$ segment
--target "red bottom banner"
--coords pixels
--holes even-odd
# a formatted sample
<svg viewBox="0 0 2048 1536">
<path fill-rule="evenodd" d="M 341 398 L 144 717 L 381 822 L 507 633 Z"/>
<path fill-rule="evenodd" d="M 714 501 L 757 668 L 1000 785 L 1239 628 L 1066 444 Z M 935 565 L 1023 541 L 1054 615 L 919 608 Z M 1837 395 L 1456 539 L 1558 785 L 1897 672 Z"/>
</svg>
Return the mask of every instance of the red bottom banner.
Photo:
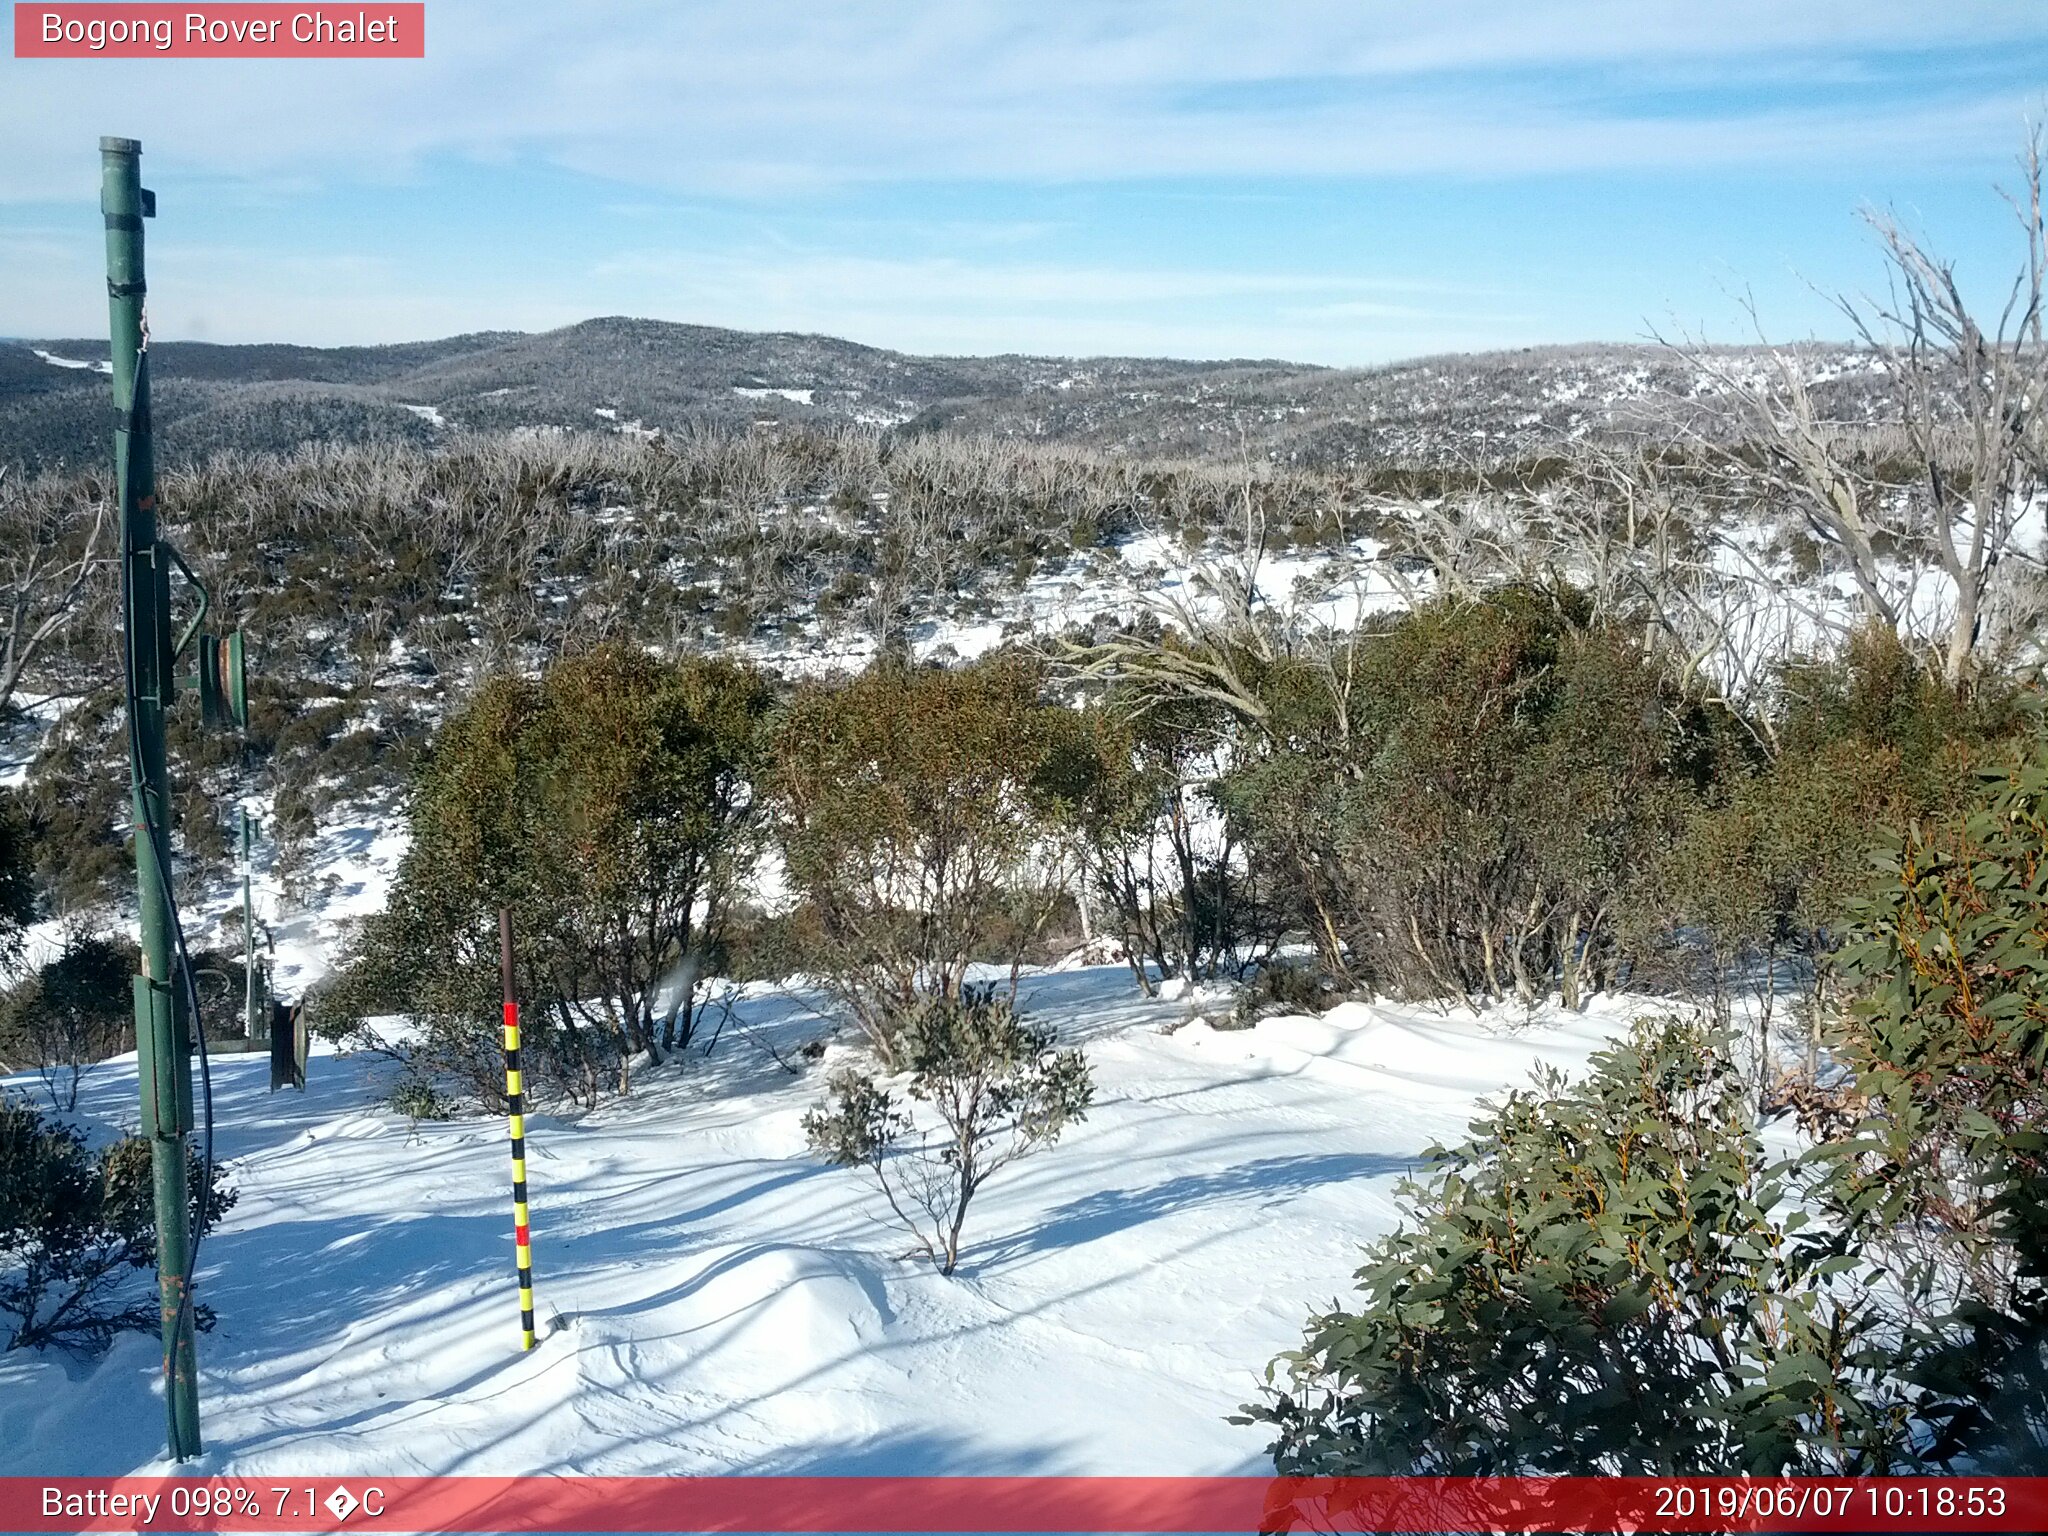
<svg viewBox="0 0 2048 1536">
<path fill-rule="evenodd" d="M 2048 1478 L 1632 1478 L 658 1477 L 222 1478 L 174 1477 L 0 1479 L 0 1529 L 13 1532 L 790 1532 L 851 1533 L 1552 1532 L 2048 1532 Z"/>
</svg>

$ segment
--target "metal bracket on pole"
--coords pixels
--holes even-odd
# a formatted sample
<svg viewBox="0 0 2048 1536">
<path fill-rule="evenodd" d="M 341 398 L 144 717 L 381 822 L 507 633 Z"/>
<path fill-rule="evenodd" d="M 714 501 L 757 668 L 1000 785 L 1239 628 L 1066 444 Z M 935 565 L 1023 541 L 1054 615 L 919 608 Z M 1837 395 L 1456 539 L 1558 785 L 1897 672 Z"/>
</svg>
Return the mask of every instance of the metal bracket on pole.
<svg viewBox="0 0 2048 1536">
<path fill-rule="evenodd" d="M 187 583 L 197 594 L 199 605 L 197 611 L 174 643 L 172 651 L 173 661 L 182 656 L 200 630 L 211 605 L 210 593 L 175 548 L 166 541 L 160 539 L 157 546 L 184 577 Z"/>
<path fill-rule="evenodd" d="M 158 542 L 137 560 L 147 560 L 157 622 L 153 626 L 153 634 L 147 642 L 154 652 L 155 700 L 161 710 L 168 711 L 175 705 L 177 690 L 175 666 L 182 642 L 174 638 L 169 627 L 170 592 L 169 571 L 171 557 L 168 546 Z"/>
<path fill-rule="evenodd" d="M 138 1069 L 141 1080 L 141 1133 L 146 1137 L 189 1135 L 193 1125 L 193 1092 L 189 1062 L 175 1006 L 175 995 L 169 985 L 139 974 L 132 978 L 138 1031 Z"/>
</svg>

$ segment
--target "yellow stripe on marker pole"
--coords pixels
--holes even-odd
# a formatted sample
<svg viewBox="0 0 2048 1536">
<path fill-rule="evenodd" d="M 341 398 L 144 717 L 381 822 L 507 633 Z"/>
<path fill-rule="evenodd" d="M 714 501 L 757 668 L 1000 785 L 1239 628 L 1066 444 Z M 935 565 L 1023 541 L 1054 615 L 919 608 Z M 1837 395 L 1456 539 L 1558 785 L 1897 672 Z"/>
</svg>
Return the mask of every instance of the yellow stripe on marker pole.
<svg viewBox="0 0 2048 1536">
<path fill-rule="evenodd" d="M 536 1336 L 526 1164 L 519 1017 L 514 988 L 511 918 L 509 908 L 500 908 L 501 971 L 503 986 L 503 1045 L 506 1067 L 506 1091 L 512 1158 L 514 1227 L 522 1348 L 529 1351 L 536 1346 Z"/>
</svg>

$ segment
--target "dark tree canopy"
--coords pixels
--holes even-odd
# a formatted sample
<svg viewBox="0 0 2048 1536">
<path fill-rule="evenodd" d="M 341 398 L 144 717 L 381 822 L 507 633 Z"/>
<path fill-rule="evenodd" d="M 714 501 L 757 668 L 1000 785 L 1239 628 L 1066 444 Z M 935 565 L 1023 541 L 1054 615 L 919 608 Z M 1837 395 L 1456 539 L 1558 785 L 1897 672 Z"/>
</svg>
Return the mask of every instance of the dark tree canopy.
<svg viewBox="0 0 2048 1536">
<path fill-rule="evenodd" d="M 541 678 L 495 678 L 444 726 L 416 783 L 408 811 L 413 839 L 387 910 L 364 926 L 356 962 L 333 1001 L 342 1014 L 410 1010 L 429 1020 L 452 1053 L 486 1083 L 497 988 L 497 911 L 512 909 L 522 992 L 537 1014 L 534 1042 L 578 1093 L 594 1093 L 600 1067 L 617 1072 L 622 1087 L 633 1055 L 676 1048 L 690 1037 L 694 977 L 719 940 L 734 880 L 754 856 L 752 771 L 757 727 L 769 702 L 766 683 L 749 669 L 719 661 L 664 661 L 624 644 L 609 644 L 557 664 Z"/>
</svg>

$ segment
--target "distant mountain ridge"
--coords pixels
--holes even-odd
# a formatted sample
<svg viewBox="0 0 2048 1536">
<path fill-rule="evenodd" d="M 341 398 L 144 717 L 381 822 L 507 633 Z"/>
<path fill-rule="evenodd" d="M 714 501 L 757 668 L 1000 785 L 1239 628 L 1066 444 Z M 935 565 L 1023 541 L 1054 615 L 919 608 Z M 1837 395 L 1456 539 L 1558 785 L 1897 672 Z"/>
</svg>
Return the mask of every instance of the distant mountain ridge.
<svg viewBox="0 0 2048 1536">
<path fill-rule="evenodd" d="M 232 345 L 164 340 L 151 349 L 161 457 L 195 459 L 222 448 L 277 451 L 313 439 L 431 439 L 455 429 L 675 430 L 694 422 L 741 425 L 758 422 L 977 432 L 1159 457 L 1253 454 L 1312 465 L 1524 454 L 1635 420 L 1656 403 L 1697 393 L 1699 382 L 1677 354 L 1652 346 L 1582 346 L 1431 358 L 1348 371 L 1272 360 L 918 356 L 822 336 L 606 317 L 543 333 L 487 332 L 389 346 L 321 348 L 279 343 Z M 81 467 L 108 455 L 104 340 L 0 341 L 0 463 Z M 1855 378 L 1844 347 L 1820 347 L 1819 371 Z"/>
</svg>

